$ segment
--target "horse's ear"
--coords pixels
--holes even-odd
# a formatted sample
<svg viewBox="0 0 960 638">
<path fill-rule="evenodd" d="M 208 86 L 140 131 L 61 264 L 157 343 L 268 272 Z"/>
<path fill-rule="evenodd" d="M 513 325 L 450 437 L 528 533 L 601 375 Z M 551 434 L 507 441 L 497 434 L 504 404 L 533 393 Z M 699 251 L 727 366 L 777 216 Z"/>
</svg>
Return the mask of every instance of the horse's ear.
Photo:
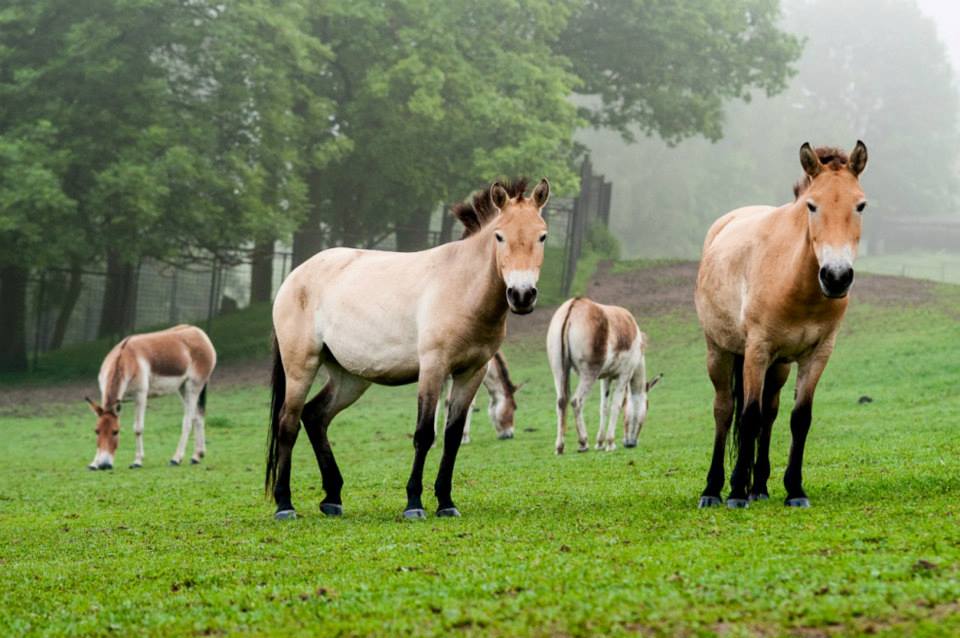
<svg viewBox="0 0 960 638">
<path fill-rule="evenodd" d="M 854 149 L 850 155 L 850 158 L 848 164 L 850 170 L 855 176 L 859 176 L 865 168 L 868 157 L 867 149 L 864 143 L 860 140 L 858 140 Z"/>
<path fill-rule="evenodd" d="M 89 405 L 94 413 L 99 417 L 103 415 L 103 409 L 95 402 L 91 399 L 89 397 L 85 397 L 85 400 Z"/>
<path fill-rule="evenodd" d="M 646 391 L 648 392 L 663 378 L 663 373 L 660 373 L 653 379 L 646 384 Z"/>
<path fill-rule="evenodd" d="M 811 178 L 815 178 L 821 171 L 823 167 L 815 152 L 811 147 L 809 142 L 805 142 L 800 149 L 800 162 L 806 174 Z"/>
<path fill-rule="evenodd" d="M 532 194 L 532 198 L 537 206 L 537 207 L 541 209 L 545 206 L 549 199 L 550 191 L 549 181 L 544 177 L 536 186 Z"/>
<path fill-rule="evenodd" d="M 509 195 L 504 187 L 499 182 L 495 182 L 490 189 L 490 196 L 491 202 L 496 209 L 501 210 L 506 204 L 509 199 Z"/>
</svg>

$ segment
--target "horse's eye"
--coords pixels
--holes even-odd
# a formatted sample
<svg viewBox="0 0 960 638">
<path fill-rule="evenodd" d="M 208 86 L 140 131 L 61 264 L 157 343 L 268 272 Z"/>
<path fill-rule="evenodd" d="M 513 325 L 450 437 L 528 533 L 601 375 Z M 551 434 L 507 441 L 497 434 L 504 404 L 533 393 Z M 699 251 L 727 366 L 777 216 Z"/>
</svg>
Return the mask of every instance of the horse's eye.
<svg viewBox="0 0 960 638">
<path fill-rule="evenodd" d="M 806 203 L 808 210 L 812 213 L 816 213 L 817 211 L 817 206 L 813 203 L 809 201 Z"/>
<path fill-rule="evenodd" d="M 503 243 L 504 239 L 503 235 L 499 232 L 495 232 L 495 237 L 497 241 Z"/>
<path fill-rule="evenodd" d="M 858 213 L 862 213 L 865 209 L 868 203 L 864 202 L 859 202 L 861 203 L 857 204 L 856 209 Z"/>
<path fill-rule="evenodd" d="M 543 243 L 546 241 L 547 237 L 547 233 L 544 233 L 540 235 L 539 240 L 542 244 Z"/>
</svg>

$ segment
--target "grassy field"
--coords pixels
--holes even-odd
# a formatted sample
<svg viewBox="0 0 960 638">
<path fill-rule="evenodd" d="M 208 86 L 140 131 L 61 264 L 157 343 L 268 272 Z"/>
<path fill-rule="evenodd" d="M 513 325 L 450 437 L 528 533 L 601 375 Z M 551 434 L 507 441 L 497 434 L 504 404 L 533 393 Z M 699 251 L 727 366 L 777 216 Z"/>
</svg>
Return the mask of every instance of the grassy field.
<svg viewBox="0 0 960 638">
<path fill-rule="evenodd" d="M 651 395 L 651 415 L 635 450 L 553 456 L 554 394 L 539 336 L 513 341 L 506 347 L 515 380 L 523 382 L 516 440 L 497 441 L 482 412 L 475 420 L 474 442 L 462 448 L 453 489 L 463 518 L 401 521 L 416 405 L 414 388 L 375 388 L 335 422 L 330 433 L 345 480 L 343 518 L 326 520 L 316 509 L 322 493 L 314 458 L 303 434 L 295 454 L 293 488 L 300 520 L 276 523 L 262 489 L 267 392 L 261 387 L 210 390 L 207 459 L 202 466 L 165 467 L 179 431 L 179 400 L 156 399 L 147 414 L 145 468 L 91 473 L 84 467 L 94 452 L 93 420 L 81 404 L 22 406 L 1 417 L 3 461 L 0 476 L 0 633 L 6 635 L 451 635 L 797 635 L 957 635 L 960 623 L 960 289 L 942 285 L 932 303 L 853 307 L 817 396 L 804 474 L 813 508 L 797 511 L 781 506 L 789 428 L 781 415 L 772 444 L 771 500 L 740 511 L 695 509 L 709 460 L 712 433 L 710 388 L 703 369 L 703 347 L 695 319 L 686 311 L 639 319 L 653 341 L 647 363 L 666 378 Z M 125 468 L 133 453 L 127 417 L 117 464 Z M 440 454 L 434 449 L 426 469 L 431 485 Z M 591 438 L 596 432 L 596 396 L 589 410 Z M 790 409 L 790 381 L 781 414 Z"/>
</svg>

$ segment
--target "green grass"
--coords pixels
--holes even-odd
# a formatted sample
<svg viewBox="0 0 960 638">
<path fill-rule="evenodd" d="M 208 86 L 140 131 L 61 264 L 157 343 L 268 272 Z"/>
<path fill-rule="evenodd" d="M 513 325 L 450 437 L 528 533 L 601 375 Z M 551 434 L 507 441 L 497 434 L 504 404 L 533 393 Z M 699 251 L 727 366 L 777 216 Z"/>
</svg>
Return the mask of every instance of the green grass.
<svg viewBox="0 0 960 638">
<path fill-rule="evenodd" d="M 946 285 L 936 306 L 896 309 L 853 306 L 817 395 L 804 472 L 812 509 L 786 510 L 780 484 L 789 444 L 790 380 L 772 445 L 772 500 L 741 511 L 695 509 L 709 461 L 712 434 L 710 389 L 703 367 L 703 344 L 694 319 L 686 315 L 638 318 L 652 339 L 649 368 L 666 376 L 651 396 L 651 413 L 637 449 L 554 457 L 553 388 L 539 338 L 506 347 L 515 380 L 528 382 L 519 396 L 517 439 L 497 442 L 483 412 L 474 419 L 474 442 L 461 449 L 453 492 L 464 517 L 412 523 L 399 520 L 412 453 L 411 436 L 416 409 L 414 388 L 375 388 L 333 423 L 331 434 L 345 479 L 343 519 L 324 519 L 316 508 L 322 494 L 316 465 L 304 434 L 295 452 L 293 488 L 301 519 L 283 523 L 272 521 L 272 504 L 262 498 L 262 478 L 267 392 L 262 387 L 210 392 L 207 460 L 199 467 L 165 468 L 178 434 L 179 404 L 173 397 L 154 400 L 147 415 L 145 468 L 92 473 L 83 468 L 93 455 L 93 422 L 83 407 L 46 405 L 30 418 L 1 417 L 3 466 L 0 470 L 0 626 L 7 635 L 447 635 L 850 635 L 954 635 L 960 632 L 960 356 L 960 293 Z M 132 459 L 132 438 L 126 419 L 117 463 L 122 468 Z M 431 485 L 440 454 L 436 449 L 429 456 L 426 484 Z M 591 439 L 596 432 L 596 395 L 588 411 Z M 875 402 L 858 405 L 864 393 Z"/>
<path fill-rule="evenodd" d="M 879 274 L 902 276 L 956 284 L 960 284 L 960 254 L 953 254 L 945 252 L 913 252 L 911 253 L 880 255 L 870 255 L 862 256 L 857 259 L 857 270 Z"/>
</svg>

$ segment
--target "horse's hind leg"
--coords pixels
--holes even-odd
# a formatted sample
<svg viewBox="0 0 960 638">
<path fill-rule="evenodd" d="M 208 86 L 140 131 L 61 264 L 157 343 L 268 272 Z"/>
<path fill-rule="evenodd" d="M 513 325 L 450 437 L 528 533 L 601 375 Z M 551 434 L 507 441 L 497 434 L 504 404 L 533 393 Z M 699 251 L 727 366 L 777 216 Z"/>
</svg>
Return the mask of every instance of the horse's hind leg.
<svg viewBox="0 0 960 638">
<path fill-rule="evenodd" d="M 462 441 L 465 424 L 472 407 L 473 401 L 486 369 L 482 367 L 479 371 L 454 377 L 447 417 L 447 423 L 444 433 L 444 442 L 443 453 L 435 484 L 435 492 L 438 502 L 437 516 L 459 516 L 459 512 L 452 501 L 452 475 L 459 447 Z"/>
<path fill-rule="evenodd" d="M 206 395 L 207 385 L 204 383 L 198 395 L 196 409 L 194 413 L 193 429 L 194 439 L 194 453 L 191 459 L 191 464 L 198 464 L 205 457 L 205 421 Z"/>
<path fill-rule="evenodd" d="M 342 514 L 341 492 L 343 484 L 343 479 L 333 453 L 328 437 L 328 427 L 337 414 L 355 402 L 370 387 L 370 382 L 350 374 L 334 362 L 325 363 L 330 378 L 322 390 L 304 406 L 301 417 L 317 459 L 325 495 L 320 504 L 320 511 L 329 516 L 337 516 Z"/>
<path fill-rule="evenodd" d="M 757 441 L 756 461 L 753 472 L 753 480 L 748 499 L 752 500 L 765 500 L 769 498 L 767 483 L 770 473 L 769 449 L 772 432 L 772 428 L 778 413 L 780 392 L 790 373 L 790 365 L 786 363 L 774 363 L 767 371 L 763 388 L 763 397 L 760 410 L 760 429 Z"/>
<path fill-rule="evenodd" d="M 168 464 L 172 466 L 179 466 L 181 463 L 185 454 L 189 436 L 193 426 L 194 414 L 196 410 L 197 396 L 197 391 L 188 380 L 181 388 L 179 392 L 183 405 L 184 413 L 182 423 L 181 435 L 175 452 Z"/>
<path fill-rule="evenodd" d="M 714 406 L 715 433 L 711 465 L 707 475 L 707 484 L 701 495 L 699 507 L 716 506 L 722 504 L 721 493 L 724 483 L 724 458 L 726 447 L 726 441 L 734 412 L 734 374 L 735 358 L 733 354 L 723 350 L 708 341 L 707 365 L 708 373 L 715 391 Z"/>
<path fill-rule="evenodd" d="M 578 437 L 579 445 L 578 452 L 585 452 L 589 450 L 588 441 L 588 434 L 583 413 L 583 409 L 588 395 L 597 378 L 596 374 L 585 366 L 581 373 L 578 385 L 573 395 L 571 402 L 571 407 L 573 408 Z M 602 429 L 598 432 L 597 447 L 600 448 L 600 436 Z"/>
<path fill-rule="evenodd" d="M 304 407 L 305 400 L 316 374 L 319 363 L 318 355 L 306 354 L 299 356 L 292 348 L 288 351 L 283 349 L 281 359 L 283 368 L 284 382 L 283 402 L 279 414 L 276 431 L 275 474 L 273 485 L 273 493 L 276 506 L 275 519 L 295 518 L 295 509 L 292 503 L 290 484 L 292 454 L 299 432 L 301 415 Z"/>
</svg>

